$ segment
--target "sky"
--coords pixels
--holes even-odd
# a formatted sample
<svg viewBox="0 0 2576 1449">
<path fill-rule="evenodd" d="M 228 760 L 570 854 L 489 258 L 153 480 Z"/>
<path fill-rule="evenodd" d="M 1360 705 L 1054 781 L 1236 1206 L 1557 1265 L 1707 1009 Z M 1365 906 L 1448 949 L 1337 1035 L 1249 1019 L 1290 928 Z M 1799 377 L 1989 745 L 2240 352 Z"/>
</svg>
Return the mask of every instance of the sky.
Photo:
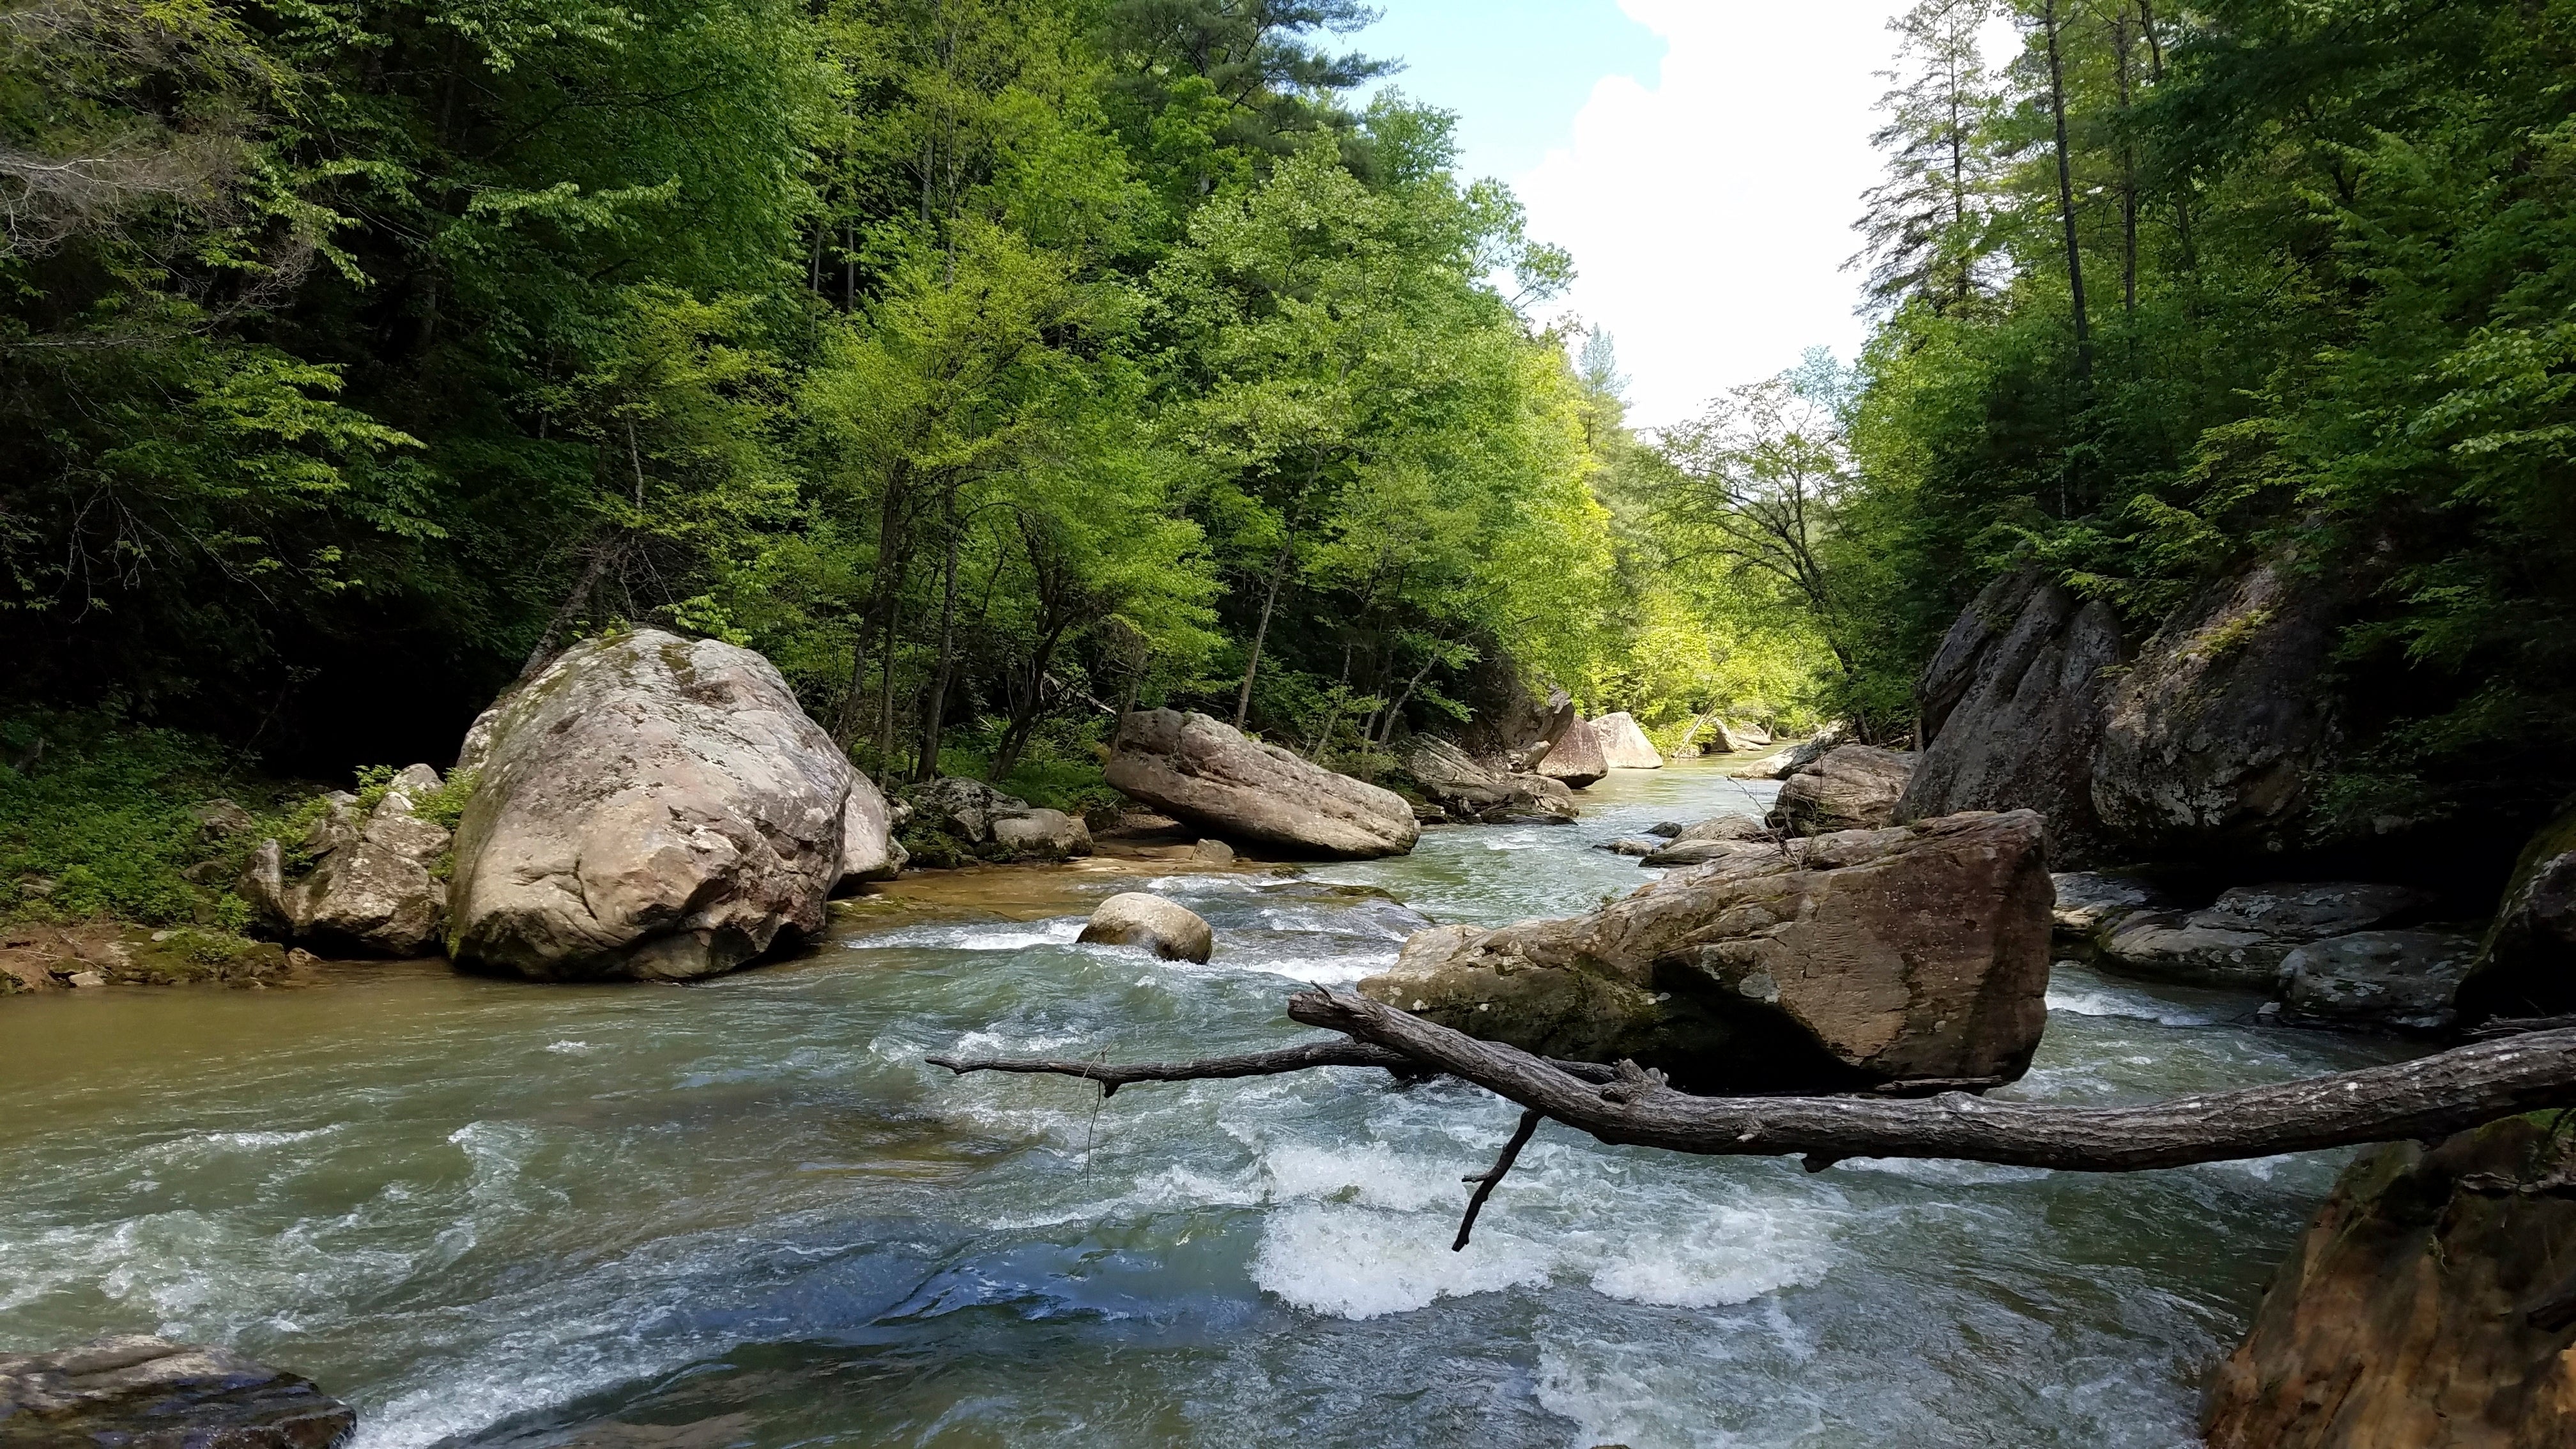
<svg viewBox="0 0 2576 1449">
<path fill-rule="evenodd" d="M 1385 16 L 1347 44 L 1407 64 L 1390 83 L 1414 98 L 1458 113 L 1462 172 L 1509 182 L 1528 208 L 1532 235 L 1571 250 L 1579 275 L 1571 291 L 1542 314 L 1570 313 L 1613 334 L 1635 423 L 1650 428 L 1684 419 L 1727 388 L 1781 372 L 1814 345 L 1854 358 L 1866 328 L 1855 314 L 1861 275 L 1841 268 L 1859 245 L 1851 226 L 1880 165 L 1868 142 L 1894 41 L 1884 27 L 1900 0 L 1379 0 Z"/>
</svg>

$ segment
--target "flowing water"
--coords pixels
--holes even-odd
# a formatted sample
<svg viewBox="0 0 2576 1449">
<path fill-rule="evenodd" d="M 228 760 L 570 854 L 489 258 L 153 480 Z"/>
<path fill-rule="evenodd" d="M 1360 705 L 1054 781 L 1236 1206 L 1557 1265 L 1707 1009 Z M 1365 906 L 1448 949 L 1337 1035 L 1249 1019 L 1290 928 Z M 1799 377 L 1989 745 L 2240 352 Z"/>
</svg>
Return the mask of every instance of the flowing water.
<svg viewBox="0 0 2576 1449">
<path fill-rule="evenodd" d="M 0 1347 L 47 1347 L 117 1330 L 217 1341 L 308 1373 L 361 1408 L 360 1446 L 1251 1446 L 2186 1445 L 2202 1376 L 2229 1347 L 2340 1158 L 2331 1154 L 2116 1177 L 1860 1160 L 1811 1176 L 1787 1159 L 1709 1161 L 1600 1145 L 1545 1125 L 1461 1254 L 1448 1251 L 1468 1174 L 1488 1165 L 1516 1110 L 1453 1080 L 1398 1089 L 1374 1070 L 1126 1089 L 1111 1101 L 1068 1079 L 949 1077 L 919 1059 L 942 1048 L 1140 1058 L 1240 1050 L 1297 1038 L 1281 1004 L 1296 982 L 1347 983 L 1384 966 L 1421 918 L 1493 922 L 1579 910 L 1647 874 L 1589 845 L 1661 820 L 1759 808 L 1770 791 L 1681 764 L 1596 785 L 1578 826 L 1438 830 L 1402 861 L 1156 878 L 1217 926 L 1216 959 L 1199 966 L 1074 944 L 1086 898 L 1139 883 L 1104 872 L 951 876 L 931 891 L 999 909 L 864 908 L 814 956 L 693 987 L 542 987 L 385 966 L 315 989 L 256 992 L 103 989 L 0 1004 Z M 2250 998 L 2144 988 L 2061 967 L 2027 1098 L 2105 1103 L 2350 1067 L 2391 1054 L 2382 1043 L 2253 1028 Z"/>
</svg>

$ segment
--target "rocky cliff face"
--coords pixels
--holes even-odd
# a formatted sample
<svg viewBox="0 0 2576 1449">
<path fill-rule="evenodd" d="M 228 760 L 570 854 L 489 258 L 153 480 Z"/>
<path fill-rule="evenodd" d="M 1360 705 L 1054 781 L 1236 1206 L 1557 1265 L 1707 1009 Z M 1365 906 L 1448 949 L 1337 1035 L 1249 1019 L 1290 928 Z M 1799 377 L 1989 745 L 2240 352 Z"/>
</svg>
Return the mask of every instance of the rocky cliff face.
<svg viewBox="0 0 2576 1449">
<path fill-rule="evenodd" d="M 2024 568 L 1997 578 L 1955 622 L 1916 689 L 1925 746 L 1895 808 L 1895 819 L 1914 820 L 1974 809 L 2036 808 L 2050 821 L 2052 851 L 2059 865 L 2092 863 L 2104 854 L 2103 829 L 2092 804 L 2093 768 L 2113 666 L 2121 660 L 2122 642 L 2117 620 L 2104 603 L 2080 601 L 2066 588 Z"/>
<path fill-rule="evenodd" d="M 2267 1292 L 2250 1334 L 2215 1377 L 2204 1419 L 2209 1449 L 2560 1449 L 2576 1440 L 2576 1198 L 2570 1198 L 2568 1141 L 2538 1116 L 2500 1122 L 2427 1148 L 2410 1142 L 2376 1148 L 2349 1167 Z"/>
</svg>

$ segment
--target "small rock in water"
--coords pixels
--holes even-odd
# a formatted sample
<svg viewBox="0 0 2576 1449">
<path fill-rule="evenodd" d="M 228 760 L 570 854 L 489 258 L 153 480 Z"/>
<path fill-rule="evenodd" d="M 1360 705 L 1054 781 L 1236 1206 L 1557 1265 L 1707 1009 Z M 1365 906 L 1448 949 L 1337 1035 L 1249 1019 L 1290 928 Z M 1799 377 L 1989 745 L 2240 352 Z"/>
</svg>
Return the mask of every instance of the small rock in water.
<svg viewBox="0 0 2576 1449">
<path fill-rule="evenodd" d="M 1651 854 L 1663 847 L 1662 840 L 1637 837 L 1629 837 L 1598 843 L 1593 848 L 1624 856 L 1641 857 Z"/>
<path fill-rule="evenodd" d="M 101 987 L 106 984 L 103 976 L 95 972 L 75 972 L 66 978 L 68 986 L 79 988 L 92 988 Z"/>
<path fill-rule="evenodd" d="M 1665 821 L 1648 827 L 1644 833 L 1648 835 L 1668 840 L 1679 836 L 1685 828 L 1680 822 Z"/>
<path fill-rule="evenodd" d="M 1202 838 L 1195 843 L 1194 852 L 1201 862 L 1213 865 L 1231 864 L 1237 859 L 1234 850 L 1223 841 L 1210 838 Z"/>
<path fill-rule="evenodd" d="M 218 1348 L 180 1344 L 145 1336 L 117 1336 L 48 1354 L 0 1354 L 0 1443 L 116 1446 L 121 1449 L 325 1449 L 344 1443 L 356 1427 L 356 1412 L 301 1376 L 265 1367 Z"/>
<path fill-rule="evenodd" d="M 1212 951 L 1212 929 L 1203 918 L 1174 902 L 1145 892 L 1126 892 L 1111 896 L 1096 909 L 1078 939 L 1083 943 L 1144 946 L 1163 959 L 1206 963 Z"/>
</svg>

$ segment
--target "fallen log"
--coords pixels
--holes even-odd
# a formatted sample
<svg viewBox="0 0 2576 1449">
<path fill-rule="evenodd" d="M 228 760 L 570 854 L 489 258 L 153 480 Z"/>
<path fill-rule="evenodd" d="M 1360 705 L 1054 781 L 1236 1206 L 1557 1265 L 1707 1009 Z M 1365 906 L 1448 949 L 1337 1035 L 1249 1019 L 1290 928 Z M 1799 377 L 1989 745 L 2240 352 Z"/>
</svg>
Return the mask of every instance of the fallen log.
<svg viewBox="0 0 2576 1449">
<path fill-rule="evenodd" d="M 1946 1158 L 2073 1171 L 2133 1171 L 2395 1140 L 2436 1138 L 2521 1112 L 2576 1105 L 2576 1027 L 2520 1034 L 2364 1070 L 2127 1107 L 2073 1107 L 1983 1099 L 1956 1090 L 1929 1097 L 1698 1097 L 1671 1089 L 1657 1072 L 1542 1059 L 1506 1045 L 1474 1038 L 1358 995 L 1317 990 L 1289 997 L 1291 1019 L 1340 1032 L 1349 1040 L 1186 1062 L 1117 1064 L 1067 1059 L 929 1058 L 952 1071 L 1036 1072 L 1097 1080 L 1107 1092 L 1129 1083 L 1269 1075 L 1324 1066 L 1372 1066 L 1405 1074 L 1451 1074 L 1606 1142 L 1709 1155 L 1797 1155 L 1814 1171 L 1852 1157 Z"/>
</svg>

